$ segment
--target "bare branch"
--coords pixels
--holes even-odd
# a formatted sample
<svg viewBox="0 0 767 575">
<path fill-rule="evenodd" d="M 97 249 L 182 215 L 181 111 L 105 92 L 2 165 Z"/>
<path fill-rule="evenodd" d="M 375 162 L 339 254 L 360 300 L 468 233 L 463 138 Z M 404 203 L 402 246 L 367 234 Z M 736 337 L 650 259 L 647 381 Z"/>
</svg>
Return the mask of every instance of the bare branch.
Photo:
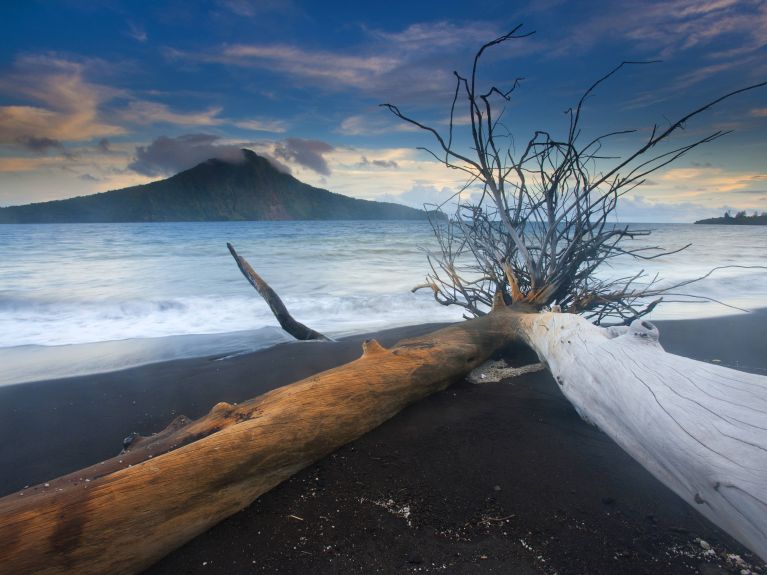
<svg viewBox="0 0 767 575">
<path fill-rule="evenodd" d="M 299 340 L 315 340 L 332 341 L 328 337 L 314 330 L 295 320 L 289 312 L 279 296 L 253 269 L 243 257 L 239 255 L 231 244 L 227 242 L 227 247 L 235 260 L 240 270 L 246 278 L 264 299 L 282 328 L 288 333 Z"/>
<path fill-rule="evenodd" d="M 587 87 L 575 106 L 567 110 L 568 122 L 565 139 L 537 129 L 518 155 L 513 147 L 514 137 L 501 121 L 505 105 L 520 86 L 520 78 L 515 78 L 508 89 L 494 84 L 480 90 L 479 67 L 484 52 L 508 41 L 529 36 L 518 28 L 479 47 L 468 78 L 456 72 L 447 137 L 443 137 L 436 129 L 403 114 L 395 105 L 384 104 L 395 116 L 433 135 L 442 153 L 427 152 L 448 167 L 469 173 L 469 185 L 480 181 L 483 195 L 473 203 L 460 203 L 451 222 L 432 220 L 432 227 L 442 252 L 429 254 L 430 273 L 425 284 L 442 305 L 462 305 L 472 316 L 483 315 L 500 297 L 541 307 L 557 302 L 564 310 L 588 314 L 596 322 L 617 320 L 622 324 L 643 316 L 660 304 L 662 295 L 708 276 L 661 288 L 657 276 L 647 283 L 642 272 L 621 279 L 601 280 L 599 273 L 603 266 L 618 256 L 648 261 L 677 253 L 690 246 L 666 250 L 656 246 L 629 247 L 625 242 L 651 233 L 614 224 L 614 215 L 620 198 L 645 182 L 647 176 L 696 149 L 729 133 L 720 131 L 675 147 L 663 146 L 688 121 L 733 96 L 765 86 L 767 81 L 731 91 L 670 122 L 664 130 L 653 124 L 648 138 L 624 157 L 603 152 L 603 147 L 611 138 L 639 133 L 636 129 L 613 129 L 581 145 L 579 141 L 585 104 L 605 82 L 629 66 L 653 64 L 657 61 L 624 61 Z M 464 106 L 469 119 L 467 151 L 458 147 L 454 119 L 460 106 Z"/>
</svg>

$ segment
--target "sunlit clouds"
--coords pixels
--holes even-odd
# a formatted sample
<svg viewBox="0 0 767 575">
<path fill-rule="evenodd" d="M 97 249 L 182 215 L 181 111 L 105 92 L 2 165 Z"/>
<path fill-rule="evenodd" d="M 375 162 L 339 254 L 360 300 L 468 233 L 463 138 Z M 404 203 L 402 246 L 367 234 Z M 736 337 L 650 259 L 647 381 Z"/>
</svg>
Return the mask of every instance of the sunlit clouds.
<svg viewBox="0 0 767 575">
<path fill-rule="evenodd" d="M 183 112 L 175 111 L 165 104 L 146 101 L 130 101 L 122 111 L 118 112 L 119 117 L 125 122 L 149 125 L 166 123 L 183 126 L 210 126 L 219 125 L 226 122 L 219 116 L 222 111 L 222 107 L 212 107 L 206 110 L 191 112 Z"/>
<path fill-rule="evenodd" d="M 212 157 L 236 162 L 244 147 L 268 158 L 275 167 L 310 184 L 355 197 L 419 205 L 446 201 L 466 186 L 466 174 L 445 168 L 420 148 L 435 149 L 432 135 L 394 117 L 378 105 L 389 102 L 446 135 L 457 70 L 467 74 L 477 47 L 520 24 L 535 35 L 487 52 L 480 80 L 503 89 L 524 76 L 501 119 L 513 135 L 504 140 L 516 154 L 537 129 L 567 130 L 566 111 L 591 83 L 623 60 L 664 60 L 660 64 L 633 67 L 599 88 L 585 108 L 588 134 L 637 128 L 636 139 L 617 137 L 603 151 L 607 157 L 625 157 L 644 136 L 725 92 L 767 79 L 767 3 L 754 0 L 644 0 L 637 3 L 546 1 L 510 4 L 489 1 L 424 3 L 337 6 L 295 1 L 214 0 L 201 4 L 153 3 L 151 9 L 124 0 L 114 0 L 107 6 L 57 2 L 9 7 L 0 28 L 8 48 L 0 57 L 0 205 L 20 204 L 105 191 L 169 176 Z M 734 98 L 685 125 L 680 144 L 722 129 L 736 132 L 696 151 L 660 172 L 625 199 L 620 216 L 681 221 L 720 213 L 724 209 L 767 210 L 767 88 Z M 471 152 L 469 116 L 460 100 L 454 114 L 455 144 Z M 462 194 L 477 194 L 476 185 Z"/>
<path fill-rule="evenodd" d="M 18 57 L 11 73 L 0 80 L 0 91 L 6 95 L 7 101 L 14 101 L 23 103 L 0 106 L 0 142 L 5 143 L 23 142 L 27 140 L 45 138 L 61 141 L 80 141 L 99 136 L 109 136 L 125 133 L 124 129 L 101 114 L 102 104 L 118 96 L 120 91 L 110 87 L 89 82 L 84 78 L 84 65 L 53 56 L 37 55 Z"/>
</svg>

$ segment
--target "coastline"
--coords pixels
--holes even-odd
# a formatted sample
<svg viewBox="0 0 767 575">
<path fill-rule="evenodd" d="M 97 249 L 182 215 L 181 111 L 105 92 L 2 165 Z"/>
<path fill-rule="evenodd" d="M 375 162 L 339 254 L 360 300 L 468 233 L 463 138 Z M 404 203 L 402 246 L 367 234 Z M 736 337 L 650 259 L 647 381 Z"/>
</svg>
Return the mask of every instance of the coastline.
<svg viewBox="0 0 767 575">
<path fill-rule="evenodd" d="M 244 510 L 195 539 L 147 571 L 152 574 L 175 573 L 329 572 L 350 573 L 396 572 L 643 573 L 740 573 L 740 566 L 720 556 L 735 552 L 748 562 L 762 564 L 663 486 L 601 433 L 581 420 L 544 371 L 496 384 L 472 385 L 465 381 L 408 408 L 387 423 L 288 480 Z M 9 440 L 0 445 L 3 494 L 117 454 L 122 438 L 133 431 L 148 433 L 162 429 L 176 414 L 199 417 L 218 401 L 239 401 L 358 357 L 363 335 L 331 343 L 291 343 L 235 357 L 182 359 L 110 373 L 0 387 L 0 428 Z M 661 343 L 670 352 L 758 373 L 767 372 L 767 310 L 748 315 L 660 322 Z M 375 335 L 384 345 L 437 328 L 433 324 L 388 330 Z M 517 362 L 532 362 L 531 352 L 518 350 Z M 704 539 L 716 552 L 708 555 L 696 538 Z"/>
</svg>

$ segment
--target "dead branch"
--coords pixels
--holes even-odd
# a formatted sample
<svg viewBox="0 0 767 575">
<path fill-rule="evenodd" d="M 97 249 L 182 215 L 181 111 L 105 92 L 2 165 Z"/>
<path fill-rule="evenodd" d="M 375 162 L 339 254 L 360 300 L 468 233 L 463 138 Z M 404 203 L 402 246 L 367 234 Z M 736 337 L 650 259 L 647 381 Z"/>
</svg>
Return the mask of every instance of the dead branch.
<svg viewBox="0 0 767 575">
<path fill-rule="evenodd" d="M 529 36 L 518 28 L 482 46 L 475 55 L 470 76 L 454 73 L 456 82 L 446 134 L 411 117 L 394 104 L 381 104 L 400 119 L 432 135 L 440 153 L 429 152 L 448 168 L 462 170 L 483 187 L 480 200 L 473 203 L 459 202 L 452 221 L 430 220 L 442 253 L 429 254 L 430 272 L 424 285 L 429 286 L 440 304 L 463 306 L 472 317 L 487 313 L 496 292 L 541 307 L 556 303 L 569 312 L 594 312 L 591 316 L 597 323 L 608 320 L 631 321 L 658 305 L 659 290 L 638 285 L 638 277 L 602 282 L 596 276 L 604 264 L 617 256 L 651 259 L 683 251 L 685 247 L 667 250 L 657 248 L 651 257 L 644 254 L 649 248 L 627 249 L 625 241 L 649 234 L 650 230 L 628 228 L 613 222 L 619 198 L 643 183 L 646 177 L 701 146 L 727 134 L 721 130 L 667 150 L 669 139 L 690 121 L 720 103 L 745 92 L 767 86 L 767 81 L 733 90 L 672 121 L 664 130 L 654 125 L 649 137 L 624 157 L 602 153 L 602 146 L 613 136 L 639 133 L 636 129 L 611 130 L 584 143 L 580 142 L 585 104 L 599 86 L 612 79 L 628 66 L 656 63 L 624 61 L 588 87 L 575 106 L 566 112 L 568 119 L 566 135 L 559 139 L 546 130 L 535 131 L 519 154 L 514 151 L 514 137 L 500 121 L 505 107 L 520 84 L 517 77 L 506 90 L 493 85 L 483 91 L 478 84 L 478 68 L 484 52 L 512 40 Z M 459 104 L 464 103 L 470 120 L 466 135 L 471 144 L 466 150 L 458 147 L 454 122 Z"/>
<path fill-rule="evenodd" d="M 235 260 L 241 272 L 267 303 L 283 330 L 299 340 L 311 340 L 332 341 L 328 337 L 295 320 L 289 312 L 279 296 L 253 269 L 245 259 L 237 253 L 233 245 L 227 242 L 227 247 Z"/>
</svg>

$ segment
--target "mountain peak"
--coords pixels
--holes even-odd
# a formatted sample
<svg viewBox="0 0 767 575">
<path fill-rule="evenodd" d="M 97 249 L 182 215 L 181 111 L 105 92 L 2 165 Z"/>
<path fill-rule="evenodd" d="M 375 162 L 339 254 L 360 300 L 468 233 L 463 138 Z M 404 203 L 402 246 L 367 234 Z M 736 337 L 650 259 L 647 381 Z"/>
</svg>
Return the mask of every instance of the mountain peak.
<svg viewBox="0 0 767 575">
<path fill-rule="evenodd" d="M 93 195 L 23 206 L 0 208 L 0 223 L 57 223 L 244 220 L 365 220 L 426 219 L 426 212 L 401 205 L 356 199 L 311 186 L 279 170 L 266 158 L 248 149 L 242 149 L 242 161 L 223 158 L 212 158 L 164 180 Z"/>
</svg>

